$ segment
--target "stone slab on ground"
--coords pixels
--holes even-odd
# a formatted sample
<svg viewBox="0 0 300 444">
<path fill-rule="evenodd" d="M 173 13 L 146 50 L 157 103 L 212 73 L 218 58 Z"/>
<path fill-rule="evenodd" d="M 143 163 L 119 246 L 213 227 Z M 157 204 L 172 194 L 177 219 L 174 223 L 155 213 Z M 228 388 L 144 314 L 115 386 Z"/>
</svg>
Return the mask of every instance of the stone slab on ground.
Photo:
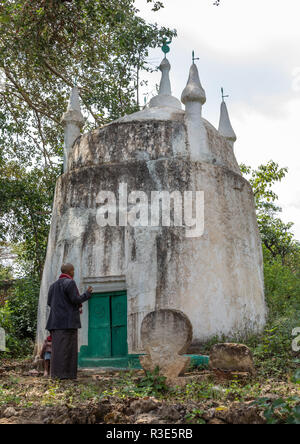
<svg viewBox="0 0 300 444">
<path fill-rule="evenodd" d="M 162 309 L 149 313 L 143 320 L 141 330 L 141 336 L 142 342 L 146 355 L 140 357 L 141 364 L 144 370 L 153 372 L 158 366 L 161 375 L 171 379 L 175 378 L 184 373 L 190 364 L 190 358 L 181 355 L 186 352 L 192 341 L 192 326 L 186 315 L 180 311 L 168 309 Z"/>
<path fill-rule="evenodd" d="M 247 346 L 243 344 L 231 343 L 221 343 L 213 346 L 210 352 L 209 365 L 211 369 L 216 369 L 232 371 L 245 372 L 252 374 L 256 373 L 252 354 L 250 350 Z"/>
</svg>

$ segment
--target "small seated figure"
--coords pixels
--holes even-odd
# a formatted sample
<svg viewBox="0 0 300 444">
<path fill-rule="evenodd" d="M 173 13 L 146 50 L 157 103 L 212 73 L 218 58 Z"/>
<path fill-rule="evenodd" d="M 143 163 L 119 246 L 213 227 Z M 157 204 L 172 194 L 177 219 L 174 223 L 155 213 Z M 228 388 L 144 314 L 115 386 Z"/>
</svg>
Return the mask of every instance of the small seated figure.
<svg viewBox="0 0 300 444">
<path fill-rule="evenodd" d="M 52 348 L 52 338 L 50 334 L 45 340 L 40 354 L 40 358 L 43 359 L 44 369 L 44 377 L 49 377 L 50 373 L 50 364 Z"/>
</svg>

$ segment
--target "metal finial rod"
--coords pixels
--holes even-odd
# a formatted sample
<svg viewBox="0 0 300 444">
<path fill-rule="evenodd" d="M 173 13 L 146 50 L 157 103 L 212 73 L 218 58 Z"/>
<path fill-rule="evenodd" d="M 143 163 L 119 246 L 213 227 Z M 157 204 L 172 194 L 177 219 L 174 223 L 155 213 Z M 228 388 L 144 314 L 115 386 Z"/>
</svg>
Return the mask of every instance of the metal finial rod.
<svg viewBox="0 0 300 444">
<path fill-rule="evenodd" d="M 200 60 L 200 58 L 195 58 L 195 53 L 193 49 L 192 54 L 192 60 L 194 65 L 195 60 Z"/>
<path fill-rule="evenodd" d="M 224 102 L 224 99 L 229 97 L 229 95 L 224 95 L 224 90 L 222 86 L 221 91 L 222 95 L 222 99 Z"/>
</svg>

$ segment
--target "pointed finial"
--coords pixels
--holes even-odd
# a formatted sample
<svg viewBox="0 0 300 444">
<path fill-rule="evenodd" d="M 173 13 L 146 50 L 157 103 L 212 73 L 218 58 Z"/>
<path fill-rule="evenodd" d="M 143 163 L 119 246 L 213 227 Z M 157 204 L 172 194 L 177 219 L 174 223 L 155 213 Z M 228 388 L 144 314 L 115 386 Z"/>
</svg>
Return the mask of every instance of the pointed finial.
<svg viewBox="0 0 300 444">
<path fill-rule="evenodd" d="M 224 96 L 224 92 L 222 90 L 222 99 L 220 116 L 219 127 L 219 133 L 224 137 L 230 142 L 231 142 L 232 146 L 237 139 L 236 135 L 232 127 L 230 120 L 228 111 L 227 106 L 224 100 L 224 98 L 229 96 Z"/>
<path fill-rule="evenodd" d="M 84 123 L 84 118 L 81 112 L 80 102 L 79 97 L 79 92 L 77 86 L 74 86 L 71 91 L 69 100 L 67 110 L 63 115 L 61 121 L 64 126 L 64 172 L 66 172 L 68 167 L 68 157 L 74 142 L 76 138 L 80 136 L 80 130 Z"/>
<path fill-rule="evenodd" d="M 170 70 L 171 66 L 167 58 L 165 57 L 160 64 L 159 69 L 162 74 L 158 95 L 152 98 L 149 104 L 149 108 L 156 107 L 171 107 L 181 109 L 181 105 L 180 101 L 171 95 L 171 85 L 169 75 Z"/>
<path fill-rule="evenodd" d="M 171 66 L 167 58 L 164 58 L 161 63 L 159 67 L 160 72 L 161 70 L 162 75 L 160 84 L 159 93 L 157 94 L 162 94 L 171 95 L 171 86 L 170 81 L 169 74 L 171 67 Z"/>
<path fill-rule="evenodd" d="M 67 111 L 77 111 L 81 113 L 81 109 L 79 95 L 79 91 L 77 87 L 78 86 L 74 86 L 71 91 L 71 92 L 68 104 Z"/>
<path fill-rule="evenodd" d="M 181 101 L 185 104 L 190 101 L 194 101 L 199 102 L 203 105 L 206 101 L 206 95 L 204 90 L 201 84 L 198 71 L 196 64 L 193 63 L 190 69 L 188 81 L 186 86 L 182 94 Z"/>
</svg>

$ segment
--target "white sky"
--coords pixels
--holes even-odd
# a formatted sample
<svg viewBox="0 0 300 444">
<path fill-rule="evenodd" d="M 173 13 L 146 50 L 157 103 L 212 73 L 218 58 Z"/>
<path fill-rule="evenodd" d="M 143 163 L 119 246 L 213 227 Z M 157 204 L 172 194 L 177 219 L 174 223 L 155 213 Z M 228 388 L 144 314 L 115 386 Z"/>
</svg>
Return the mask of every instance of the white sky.
<svg viewBox="0 0 300 444">
<path fill-rule="evenodd" d="M 218 128 L 221 95 L 220 91 L 221 85 L 230 96 L 227 100 L 232 125 L 238 137 L 235 147 L 237 160 L 255 167 L 272 159 L 282 167 L 288 167 L 289 171 L 285 179 L 274 188 L 279 197 L 279 204 L 283 210 L 281 217 L 285 222 L 295 222 L 294 231 L 300 241 L 300 50 L 300 0 L 222 0 L 219 7 L 213 6 L 214 0 L 162 0 L 166 8 L 155 13 L 151 11 L 151 6 L 144 0 L 136 0 L 136 7 L 141 10 L 139 15 L 148 21 L 177 30 L 178 36 L 171 44 L 171 52 L 167 55 L 172 66 L 171 73 L 172 93 L 179 99 L 187 81 L 192 51 L 195 50 L 195 56 L 201 58 L 197 63 L 202 84 L 206 92 L 207 101 L 203 109 L 203 116 Z M 150 81 L 145 91 L 154 93 L 156 84 L 161 80 L 158 72 L 144 77 Z M 161 49 L 151 50 L 149 59 L 153 66 L 158 66 L 163 56 Z"/>
</svg>

